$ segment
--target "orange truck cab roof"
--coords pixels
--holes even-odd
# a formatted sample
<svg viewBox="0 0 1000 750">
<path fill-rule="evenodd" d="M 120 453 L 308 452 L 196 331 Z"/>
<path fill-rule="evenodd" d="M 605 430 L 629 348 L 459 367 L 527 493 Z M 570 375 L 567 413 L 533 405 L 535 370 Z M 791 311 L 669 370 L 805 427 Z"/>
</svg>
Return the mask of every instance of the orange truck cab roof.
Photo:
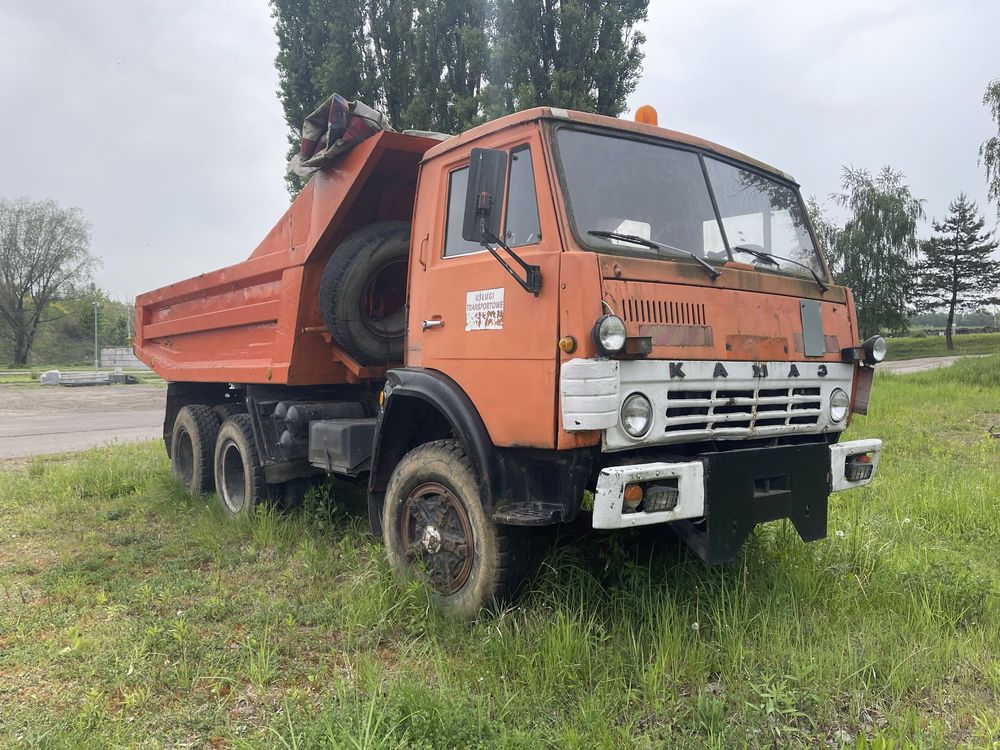
<svg viewBox="0 0 1000 750">
<path fill-rule="evenodd" d="M 428 150 L 425 155 L 426 160 L 473 142 L 486 135 L 508 128 L 539 120 L 547 119 L 600 127 L 664 139 L 700 148 L 749 164 L 794 184 L 798 185 L 790 175 L 772 166 L 734 150 L 689 134 L 653 125 L 602 115 L 560 108 L 536 107 L 517 112 L 485 123 L 439 143 Z"/>
</svg>

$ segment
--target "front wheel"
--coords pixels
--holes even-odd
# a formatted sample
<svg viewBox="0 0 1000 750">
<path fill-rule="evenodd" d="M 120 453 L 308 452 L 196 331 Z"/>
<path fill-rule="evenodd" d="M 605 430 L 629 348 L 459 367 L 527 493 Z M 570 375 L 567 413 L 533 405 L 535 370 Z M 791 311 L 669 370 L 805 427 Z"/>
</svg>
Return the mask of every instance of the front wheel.
<svg viewBox="0 0 1000 750">
<path fill-rule="evenodd" d="M 442 440 L 420 445 L 404 456 L 390 477 L 383 510 L 383 533 L 389 563 L 404 582 L 415 576 L 425 582 L 437 604 L 447 614 L 466 619 L 474 618 L 483 608 L 514 595 L 529 571 L 525 564 L 532 556 L 515 542 L 516 528 L 495 525 L 483 509 L 476 472 L 458 441 Z"/>
</svg>

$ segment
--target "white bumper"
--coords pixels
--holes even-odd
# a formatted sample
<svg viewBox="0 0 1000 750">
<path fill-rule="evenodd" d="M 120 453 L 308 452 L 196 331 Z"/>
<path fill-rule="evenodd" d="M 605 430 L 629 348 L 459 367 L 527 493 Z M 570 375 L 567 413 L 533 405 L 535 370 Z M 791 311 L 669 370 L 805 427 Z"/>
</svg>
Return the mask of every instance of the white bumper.
<svg viewBox="0 0 1000 750">
<path fill-rule="evenodd" d="M 660 462 L 603 468 L 598 477 L 594 499 L 592 527 L 604 529 L 619 529 L 703 517 L 706 513 L 706 492 L 704 466 L 702 462 L 695 460 L 678 463 Z M 842 443 L 829 446 L 830 460 L 831 491 L 835 492 L 868 485 L 876 474 L 883 441 L 876 439 L 869 439 Z M 638 483 L 656 483 L 658 480 L 677 480 L 678 499 L 674 508 L 657 512 L 624 512 L 624 493 L 627 485 Z M 867 478 L 855 481 L 849 480 L 845 473 L 848 458 L 860 454 L 871 454 L 871 473 Z"/>
<path fill-rule="evenodd" d="M 705 511 L 705 496 L 704 465 L 698 461 L 679 463 L 654 463 L 604 468 L 599 475 L 594 498 L 593 528 L 625 528 L 702 517 Z M 679 492 L 676 505 L 673 509 L 659 512 L 635 512 L 623 513 L 624 489 L 629 483 L 676 479 Z"/>
</svg>

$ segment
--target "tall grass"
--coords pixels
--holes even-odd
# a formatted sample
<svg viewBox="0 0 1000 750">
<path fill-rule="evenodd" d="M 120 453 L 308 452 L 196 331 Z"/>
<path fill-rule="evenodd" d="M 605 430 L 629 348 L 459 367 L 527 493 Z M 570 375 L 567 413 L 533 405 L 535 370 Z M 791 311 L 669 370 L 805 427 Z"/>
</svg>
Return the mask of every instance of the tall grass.
<svg viewBox="0 0 1000 750">
<path fill-rule="evenodd" d="M 886 442 L 880 477 L 871 487 L 831 498 L 829 539 L 806 545 L 784 521 L 760 527 L 735 563 L 706 569 L 668 534 L 591 535 L 556 546 L 518 604 L 466 626 L 441 619 L 419 587 L 395 584 L 347 486 L 312 494 L 303 510 L 284 517 L 266 512 L 247 524 L 227 524 L 210 496 L 189 499 L 171 482 L 159 444 L 102 449 L 65 462 L 42 460 L 0 478 L 0 746 L 49 747 L 432 748 L 887 747 L 989 747 L 1000 740 L 1000 565 L 1000 441 L 988 437 L 988 426 L 1000 421 L 1000 391 L 994 362 L 984 359 L 925 374 L 878 378 L 869 417 L 855 419 L 849 437 L 881 436 Z"/>
<path fill-rule="evenodd" d="M 947 350 L 944 336 L 926 336 L 893 337 L 887 339 L 887 360 L 897 360 L 954 355 L 962 356 L 1000 353 L 1000 332 L 990 334 L 962 334 L 953 336 L 954 350 Z"/>
</svg>

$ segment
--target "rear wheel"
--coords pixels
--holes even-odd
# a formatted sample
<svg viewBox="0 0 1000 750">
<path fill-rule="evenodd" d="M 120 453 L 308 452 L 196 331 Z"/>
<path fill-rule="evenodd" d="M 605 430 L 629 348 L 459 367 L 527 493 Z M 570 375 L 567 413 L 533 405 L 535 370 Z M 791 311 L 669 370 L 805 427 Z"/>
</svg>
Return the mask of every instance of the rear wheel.
<svg viewBox="0 0 1000 750">
<path fill-rule="evenodd" d="M 214 471 L 216 488 L 222 510 L 228 516 L 233 518 L 253 516 L 257 505 L 268 499 L 268 490 L 254 441 L 250 417 L 246 414 L 235 414 L 227 418 L 219 430 L 214 453 Z"/>
<path fill-rule="evenodd" d="M 180 409 L 175 420 L 171 437 L 171 471 L 189 493 L 196 494 L 210 492 L 214 486 L 213 463 L 213 452 L 220 425 L 220 420 L 211 407 L 203 405 L 189 405 Z"/>
<path fill-rule="evenodd" d="M 406 580 L 415 576 L 426 583 L 438 606 L 447 613 L 460 618 L 473 619 L 483 608 L 512 597 L 531 570 L 527 563 L 535 557 L 530 554 L 520 554 L 519 529 L 494 524 L 483 509 L 476 472 L 457 440 L 442 440 L 422 445 L 409 452 L 396 467 L 389 481 L 383 512 L 383 534 L 389 562 L 401 579 Z"/>
<path fill-rule="evenodd" d="M 232 415 L 246 413 L 246 409 L 245 404 L 237 401 L 227 401 L 214 407 L 214 411 L 219 417 L 220 423 Z"/>
</svg>

